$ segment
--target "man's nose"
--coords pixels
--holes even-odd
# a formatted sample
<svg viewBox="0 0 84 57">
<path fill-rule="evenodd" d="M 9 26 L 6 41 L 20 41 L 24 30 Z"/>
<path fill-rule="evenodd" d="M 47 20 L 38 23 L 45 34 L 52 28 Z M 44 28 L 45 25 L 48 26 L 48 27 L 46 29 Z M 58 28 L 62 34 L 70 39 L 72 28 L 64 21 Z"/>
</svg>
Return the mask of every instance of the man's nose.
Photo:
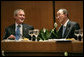
<svg viewBox="0 0 84 57">
<path fill-rule="evenodd" d="M 59 16 L 57 16 L 56 19 L 59 19 Z"/>
<path fill-rule="evenodd" d="M 22 16 L 22 18 L 25 18 L 25 16 Z"/>
</svg>

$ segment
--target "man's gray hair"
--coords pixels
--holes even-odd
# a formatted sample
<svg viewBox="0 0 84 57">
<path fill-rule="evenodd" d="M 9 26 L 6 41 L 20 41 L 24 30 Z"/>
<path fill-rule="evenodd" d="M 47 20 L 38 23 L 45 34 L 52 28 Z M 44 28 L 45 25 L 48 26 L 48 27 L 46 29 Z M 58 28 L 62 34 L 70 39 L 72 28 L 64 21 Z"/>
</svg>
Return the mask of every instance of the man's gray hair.
<svg viewBox="0 0 84 57">
<path fill-rule="evenodd" d="M 23 11 L 24 13 L 24 10 L 22 9 L 18 9 L 14 11 L 14 16 L 16 16 L 18 12 L 19 11 Z"/>
<path fill-rule="evenodd" d="M 68 11 L 65 9 L 59 9 L 60 12 L 60 10 L 63 11 L 63 14 L 67 14 L 68 16 Z"/>
</svg>

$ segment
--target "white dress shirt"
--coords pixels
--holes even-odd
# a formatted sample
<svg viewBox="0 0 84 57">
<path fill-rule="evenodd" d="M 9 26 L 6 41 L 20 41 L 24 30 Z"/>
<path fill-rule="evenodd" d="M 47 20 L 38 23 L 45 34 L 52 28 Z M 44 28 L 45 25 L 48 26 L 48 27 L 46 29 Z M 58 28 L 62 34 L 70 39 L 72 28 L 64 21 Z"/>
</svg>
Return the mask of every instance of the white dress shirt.
<svg viewBox="0 0 84 57">
<path fill-rule="evenodd" d="M 23 34 L 23 25 L 21 24 L 18 25 L 22 26 L 20 28 L 20 36 L 21 34 L 20 38 L 22 38 Z M 15 32 L 16 32 L 18 24 L 16 23 L 15 24 Z"/>
<path fill-rule="evenodd" d="M 67 24 L 69 20 L 70 19 L 68 19 L 63 26 L 63 31 L 62 36 L 63 38 L 66 28 Z"/>
<path fill-rule="evenodd" d="M 70 19 L 68 19 L 63 26 L 65 26 L 66 27 L 69 20 Z"/>
</svg>

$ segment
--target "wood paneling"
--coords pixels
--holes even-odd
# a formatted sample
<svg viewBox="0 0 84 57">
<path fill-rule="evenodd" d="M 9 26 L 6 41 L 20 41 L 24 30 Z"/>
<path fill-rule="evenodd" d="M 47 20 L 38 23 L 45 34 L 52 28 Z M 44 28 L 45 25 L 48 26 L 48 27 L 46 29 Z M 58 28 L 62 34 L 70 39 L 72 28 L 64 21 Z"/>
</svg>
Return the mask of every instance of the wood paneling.
<svg viewBox="0 0 84 57">
<path fill-rule="evenodd" d="M 14 23 L 13 13 L 14 11 L 15 10 L 19 8 L 25 9 L 24 10 L 26 14 L 26 18 L 24 22 L 24 23 L 34 26 L 34 28 L 38 29 L 42 29 L 44 27 L 50 30 L 51 29 L 53 28 L 53 10 L 52 5 L 53 7 L 52 1 L 2 1 L 1 4 L 1 25 L 2 23 L 1 27 L 1 31 L 2 29 L 1 35 L 5 34 L 4 33 L 4 29 L 10 25 Z"/>
<path fill-rule="evenodd" d="M 59 9 L 64 8 L 68 10 L 69 18 L 71 21 L 78 22 L 81 28 L 83 28 L 83 1 L 55 1 L 55 14 Z M 59 24 L 58 20 L 57 23 Z"/>
<path fill-rule="evenodd" d="M 14 55 L 21 55 L 19 54 L 28 56 L 32 55 L 31 56 L 33 55 L 38 56 L 42 55 L 40 56 L 45 55 L 43 56 L 47 55 L 45 56 L 52 56 L 50 55 L 57 56 L 59 54 L 60 57 L 62 55 L 62 57 L 64 52 L 73 53 L 83 53 L 83 42 L 82 41 L 78 41 L 66 42 L 62 42 L 50 41 L 44 42 L 46 41 L 42 42 L 38 42 L 32 41 L 27 42 L 29 41 L 17 41 L 19 42 L 15 41 L 11 42 L 12 41 L 2 41 L 1 44 L 1 48 L 2 46 L 1 50 L 5 52 L 9 52 L 7 54 L 9 53 L 10 56 L 11 54 Z M 60 54 L 61 52 L 62 54 Z"/>
</svg>

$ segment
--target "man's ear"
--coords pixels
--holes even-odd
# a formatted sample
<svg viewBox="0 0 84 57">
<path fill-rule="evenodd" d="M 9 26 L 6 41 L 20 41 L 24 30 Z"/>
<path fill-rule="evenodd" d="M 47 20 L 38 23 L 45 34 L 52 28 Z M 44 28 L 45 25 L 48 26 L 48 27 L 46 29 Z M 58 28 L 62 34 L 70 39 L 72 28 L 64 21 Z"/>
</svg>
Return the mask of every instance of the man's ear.
<svg viewBox="0 0 84 57">
<path fill-rule="evenodd" d="M 15 17 L 14 15 L 14 19 L 17 19 L 16 15 Z"/>
<path fill-rule="evenodd" d="M 64 15 L 67 16 L 67 14 Z"/>
</svg>

